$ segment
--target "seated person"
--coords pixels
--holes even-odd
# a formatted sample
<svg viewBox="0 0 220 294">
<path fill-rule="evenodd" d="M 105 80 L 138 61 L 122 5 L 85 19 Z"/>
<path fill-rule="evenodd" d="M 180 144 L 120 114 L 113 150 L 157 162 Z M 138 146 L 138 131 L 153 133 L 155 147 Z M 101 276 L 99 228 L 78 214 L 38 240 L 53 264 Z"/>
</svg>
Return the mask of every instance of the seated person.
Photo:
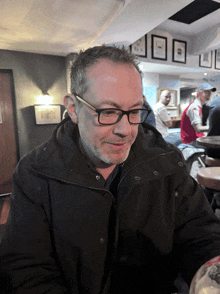
<svg viewBox="0 0 220 294">
<path fill-rule="evenodd" d="M 207 83 L 203 83 L 202 85 L 197 88 L 197 96 L 195 100 L 185 109 L 182 115 L 180 126 L 181 132 L 181 139 L 184 144 L 191 144 L 195 146 L 196 147 L 197 146 L 196 141 L 197 138 L 205 136 L 203 132 L 207 132 L 209 128 L 209 127 L 205 125 L 204 127 L 202 124 L 202 106 L 210 99 L 211 93 L 212 92 L 216 91 L 216 88 L 212 87 L 211 85 Z"/>
<path fill-rule="evenodd" d="M 173 281 L 179 273 L 189 285 L 194 275 L 201 266 L 210 259 L 220 254 L 220 224 L 206 199 L 200 186 L 187 173 L 185 163 L 179 150 L 166 142 L 155 128 L 144 122 L 149 112 L 144 106 L 144 100 L 142 94 L 142 76 L 134 55 L 124 49 L 104 45 L 90 48 L 78 55 L 71 66 L 71 93 L 66 94 L 64 101 L 69 116 L 56 126 L 52 135 L 47 141 L 28 153 L 19 161 L 13 176 L 13 189 L 10 201 L 10 211 L 0 247 L 0 281 L 1 293 L 26 294 L 98 294 L 102 293 L 119 294 L 168 294 L 176 292 Z"/>
<path fill-rule="evenodd" d="M 169 90 L 166 90 L 162 91 L 160 96 L 160 100 L 157 104 L 153 106 L 154 116 L 155 114 L 156 126 L 157 130 L 160 132 L 164 139 L 164 140 L 177 146 L 182 143 L 179 132 L 171 133 L 170 134 L 169 129 L 172 125 L 172 122 L 169 114 L 166 107 L 169 104 L 171 97 Z"/>
<path fill-rule="evenodd" d="M 145 121 L 147 123 L 155 127 L 156 127 L 155 116 L 153 111 L 150 105 L 146 100 L 145 96 L 143 94 L 144 100 L 145 98 L 144 106 L 151 111 L 147 117 Z"/>
<path fill-rule="evenodd" d="M 172 126 L 172 122 L 169 114 L 166 107 L 169 103 L 171 98 L 171 95 L 169 91 L 167 90 L 163 90 L 165 91 L 162 91 L 160 96 L 160 100 L 157 104 L 152 107 L 155 116 L 156 124 L 156 128 L 161 134 L 163 138 L 168 136 L 169 134 L 168 128 Z"/>
<path fill-rule="evenodd" d="M 220 136 L 220 96 L 217 96 L 212 102 L 210 106 L 209 117 L 209 125 L 208 136 Z M 215 158 L 220 158 L 220 149 L 218 148 L 207 148 L 206 153 L 209 156 Z"/>
</svg>

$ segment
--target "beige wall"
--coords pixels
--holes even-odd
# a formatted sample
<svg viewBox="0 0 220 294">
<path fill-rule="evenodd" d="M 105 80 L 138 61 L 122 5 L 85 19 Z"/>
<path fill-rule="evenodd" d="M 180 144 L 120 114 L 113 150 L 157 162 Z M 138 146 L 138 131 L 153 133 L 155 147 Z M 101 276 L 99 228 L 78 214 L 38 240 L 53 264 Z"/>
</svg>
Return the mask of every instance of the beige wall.
<svg viewBox="0 0 220 294">
<path fill-rule="evenodd" d="M 36 54 L 4 50 L 0 50 L 0 69 L 11 69 L 13 73 L 16 108 L 18 135 L 20 157 L 25 154 L 36 146 L 48 139 L 55 125 L 36 125 L 35 122 L 34 109 L 33 105 L 37 103 L 37 97 L 44 91 L 48 91 L 50 95 L 54 98 L 53 104 L 63 104 L 63 98 L 67 91 L 66 64 L 65 57 L 57 56 Z"/>
</svg>

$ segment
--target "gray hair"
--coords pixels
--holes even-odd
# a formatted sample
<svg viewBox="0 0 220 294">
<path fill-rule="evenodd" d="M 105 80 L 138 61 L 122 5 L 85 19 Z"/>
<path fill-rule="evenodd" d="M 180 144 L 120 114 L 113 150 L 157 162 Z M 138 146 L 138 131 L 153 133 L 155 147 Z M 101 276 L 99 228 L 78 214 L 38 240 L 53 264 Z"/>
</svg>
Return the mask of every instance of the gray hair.
<svg viewBox="0 0 220 294">
<path fill-rule="evenodd" d="M 101 46 L 96 46 L 88 49 L 79 53 L 74 61 L 72 61 L 70 71 L 71 69 L 71 93 L 73 94 L 75 93 L 79 95 L 83 95 L 88 89 L 87 77 L 86 76 L 86 71 L 89 67 L 97 62 L 101 59 L 107 59 L 116 63 L 127 64 L 132 65 L 136 68 L 139 73 L 142 79 L 142 73 L 138 66 L 138 62 L 136 56 L 131 53 L 123 47 L 124 48 L 118 48 L 115 46 L 109 46 L 103 45 Z"/>
</svg>

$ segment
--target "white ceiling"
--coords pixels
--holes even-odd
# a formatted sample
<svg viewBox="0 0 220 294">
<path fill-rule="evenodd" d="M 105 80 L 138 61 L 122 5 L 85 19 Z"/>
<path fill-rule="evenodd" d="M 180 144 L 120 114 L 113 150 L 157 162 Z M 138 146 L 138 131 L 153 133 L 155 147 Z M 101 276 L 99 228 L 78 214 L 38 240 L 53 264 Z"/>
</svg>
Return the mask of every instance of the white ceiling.
<svg viewBox="0 0 220 294">
<path fill-rule="evenodd" d="M 102 0 L 4 0 L 0 2 L 0 49 L 65 56 L 71 53 L 96 45 L 105 43 L 110 44 L 129 45 L 150 31 L 156 28 L 162 30 L 172 31 L 192 37 L 197 36 L 208 29 L 219 25 L 219 20 L 220 12 L 218 10 L 200 20 L 197 21 L 190 25 L 182 24 L 167 19 L 194 0 Z M 184 67 L 149 64 L 147 70 L 153 72 L 186 75 L 189 79 L 189 74 L 192 74 L 192 70 Z M 192 76 L 195 78 L 196 72 L 194 71 Z"/>
</svg>

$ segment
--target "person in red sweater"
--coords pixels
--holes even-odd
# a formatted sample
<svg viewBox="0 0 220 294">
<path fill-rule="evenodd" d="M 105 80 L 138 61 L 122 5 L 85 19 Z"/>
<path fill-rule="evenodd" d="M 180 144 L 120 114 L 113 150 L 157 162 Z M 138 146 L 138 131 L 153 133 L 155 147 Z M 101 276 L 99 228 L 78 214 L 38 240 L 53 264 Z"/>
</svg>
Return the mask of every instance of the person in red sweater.
<svg viewBox="0 0 220 294">
<path fill-rule="evenodd" d="M 184 111 L 182 115 L 180 127 L 181 131 L 181 139 L 184 144 L 189 144 L 196 145 L 196 140 L 198 137 L 202 137 L 204 136 L 204 132 L 207 132 L 209 128 L 208 126 L 203 126 L 202 123 L 202 106 L 210 99 L 211 93 L 212 92 L 216 91 L 216 88 L 212 87 L 209 83 L 204 83 L 198 87 L 197 90 L 197 97 Z"/>
</svg>

